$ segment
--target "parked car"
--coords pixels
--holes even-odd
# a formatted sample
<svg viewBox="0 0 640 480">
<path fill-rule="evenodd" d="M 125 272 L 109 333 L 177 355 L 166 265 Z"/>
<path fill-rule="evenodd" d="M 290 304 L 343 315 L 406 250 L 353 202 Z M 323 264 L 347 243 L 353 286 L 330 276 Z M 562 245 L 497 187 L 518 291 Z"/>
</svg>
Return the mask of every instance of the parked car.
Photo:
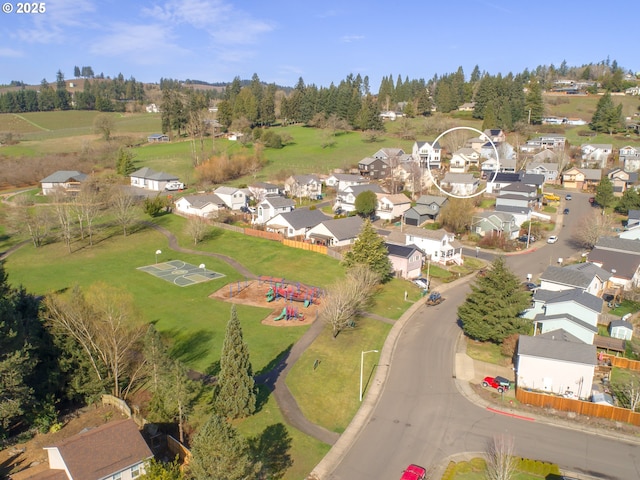
<svg viewBox="0 0 640 480">
<path fill-rule="evenodd" d="M 422 277 L 420 277 L 413 280 L 413 283 L 423 290 L 427 290 L 429 287 L 429 282 L 426 278 Z"/>
<path fill-rule="evenodd" d="M 424 480 L 426 477 L 426 469 L 420 466 L 413 464 L 411 464 L 404 470 L 400 480 Z"/>
<path fill-rule="evenodd" d="M 510 384 L 509 380 L 503 377 L 499 376 L 493 377 L 488 376 L 483 379 L 482 386 L 485 387 L 491 387 L 495 389 L 500 393 L 502 393 L 510 389 Z"/>
<path fill-rule="evenodd" d="M 569 201 L 573 199 L 572 198 L 571 194 L 567 194 L 565 197 L 565 199 Z"/>
<path fill-rule="evenodd" d="M 183 183 L 176 181 L 169 181 L 165 186 L 165 190 L 167 191 L 171 191 L 184 190 L 185 186 Z"/>
<path fill-rule="evenodd" d="M 568 208 L 565 208 L 563 212 L 564 215 L 568 215 L 570 211 Z"/>
<path fill-rule="evenodd" d="M 553 235 L 549 237 L 548 236 L 547 243 L 552 244 L 557 242 L 558 240 L 558 236 L 554 235 Z"/>
<path fill-rule="evenodd" d="M 523 235 L 518 238 L 518 240 L 521 242 L 526 243 L 527 241 L 527 240 L 531 243 L 535 242 L 536 241 L 536 237 L 532 235 Z"/>
<path fill-rule="evenodd" d="M 534 283 L 530 282 L 525 282 L 522 284 L 525 289 L 532 292 L 535 292 L 540 286 Z"/>
</svg>

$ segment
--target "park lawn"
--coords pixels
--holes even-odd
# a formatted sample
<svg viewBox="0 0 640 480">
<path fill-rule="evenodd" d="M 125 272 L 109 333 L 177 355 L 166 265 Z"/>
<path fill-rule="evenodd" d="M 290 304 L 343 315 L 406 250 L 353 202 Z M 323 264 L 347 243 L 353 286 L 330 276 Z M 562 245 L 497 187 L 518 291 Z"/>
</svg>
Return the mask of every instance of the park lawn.
<svg viewBox="0 0 640 480">
<path fill-rule="evenodd" d="M 488 342 L 480 342 L 469 339 L 467 342 L 467 347 L 466 351 L 467 355 L 476 360 L 477 360 L 498 365 L 505 365 L 509 360 L 508 358 L 502 355 L 499 345 Z"/>
<path fill-rule="evenodd" d="M 287 384 L 306 418 L 315 423 L 337 433 L 343 432 L 360 406 L 359 397 L 359 384 L 361 351 L 381 350 L 391 328 L 389 324 L 368 318 L 364 318 L 358 321 L 355 329 L 346 329 L 333 338 L 331 329 L 328 325 L 293 366 L 286 379 Z M 378 367 L 379 353 L 372 352 L 364 356 L 363 391 L 370 384 Z"/>
<path fill-rule="evenodd" d="M 411 306 L 414 303 L 420 299 L 422 295 L 422 290 L 417 286 L 411 282 L 404 280 L 395 278 L 388 282 L 374 295 L 372 304 L 367 310 L 368 312 L 394 320 L 399 319 Z M 407 294 L 407 300 L 405 301 L 404 297 L 405 291 Z"/>
<path fill-rule="evenodd" d="M 5 265 L 11 284 L 22 285 L 31 293 L 41 295 L 71 288 L 77 285 L 86 286 L 99 282 L 117 286 L 131 294 L 143 320 L 156 323 L 156 327 L 172 341 L 172 351 L 193 369 L 206 372 L 219 358 L 226 325 L 230 316 L 230 304 L 207 297 L 214 291 L 242 278 L 227 264 L 212 257 L 179 254 L 168 249 L 167 239 L 155 230 L 146 229 L 124 237 L 116 233 L 94 245 L 68 254 L 65 246 L 59 242 L 35 249 L 31 244 L 23 247 L 7 258 Z M 255 370 L 259 371 L 269 365 L 303 334 L 307 327 L 293 328 L 275 328 L 262 325 L 260 321 L 270 313 L 269 309 L 238 305 L 237 310 Z M 185 287 L 179 287 L 135 268 L 155 263 L 155 252 L 158 248 L 162 250 L 159 261 L 178 259 L 197 265 L 204 262 L 208 269 L 222 273 L 227 276 L 212 281 Z"/>
<path fill-rule="evenodd" d="M 20 115 L 11 113 L 0 114 L 0 131 L 5 132 L 9 132 L 15 136 L 21 136 L 30 133 L 42 131 L 40 127 L 30 122 L 25 118 Z"/>
<path fill-rule="evenodd" d="M 267 429 L 273 434 L 279 431 L 279 427 L 284 426 L 291 437 L 291 444 L 288 452 L 293 461 L 293 465 L 289 468 L 283 478 L 285 480 L 297 480 L 306 477 L 328 452 L 331 447 L 324 443 L 304 434 L 295 428 L 287 425 L 281 413 L 273 396 L 269 395 L 265 403 L 261 406 L 259 411 L 248 419 L 235 422 L 236 427 L 241 435 L 246 438 L 255 438 L 266 433 Z M 281 438 L 268 436 L 263 437 L 270 449 L 281 447 Z"/>
</svg>

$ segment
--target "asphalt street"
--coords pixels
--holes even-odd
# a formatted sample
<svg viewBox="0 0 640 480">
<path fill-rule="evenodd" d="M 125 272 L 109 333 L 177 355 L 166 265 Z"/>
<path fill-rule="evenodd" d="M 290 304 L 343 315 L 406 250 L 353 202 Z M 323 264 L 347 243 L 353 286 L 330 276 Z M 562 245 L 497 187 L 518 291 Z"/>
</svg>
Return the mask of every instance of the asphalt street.
<svg viewBox="0 0 640 480">
<path fill-rule="evenodd" d="M 393 341 L 394 346 L 386 364 L 384 350 L 378 368 L 387 370 L 378 395 L 373 400 L 369 415 L 362 414 L 355 421 L 361 423 L 361 427 L 348 444 L 336 444 L 337 466 L 321 477 L 339 480 L 368 480 L 372 478 L 399 478 L 403 469 L 411 462 L 433 469 L 450 457 L 466 453 L 483 453 L 496 436 L 504 435 L 514 440 L 515 455 L 558 463 L 560 467 L 580 474 L 582 478 L 594 478 L 627 480 L 640 478 L 640 449 L 637 443 L 616 437 L 589 433 L 583 430 L 556 426 L 530 418 L 523 418 L 492 411 L 469 401 L 468 397 L 461 394 L 460 381 L 456 377 L 454 358 L 460 331 L 456 318 L 457 307 L 464 299 L 470 289 L 467 281 L 445 291 L 446 301 L 435 307 L 421 307 L 408 319 Z M 563 217 L 555 232 L 561 239 L 555 244 L 542 243 L 529 253 L 508 257 L 508 263 L 514 272 L 524 280 L 529 272 L 536 279 L 548 264 L 558 264 L 558 258 L 580 257 L 581 252 L 572 241 L 572 235 L 578 227 L 580 217 L 589 214 L 588 195 L 572 193 L 573 199 L 569 202 L 570 214 Z"/>
</svg>

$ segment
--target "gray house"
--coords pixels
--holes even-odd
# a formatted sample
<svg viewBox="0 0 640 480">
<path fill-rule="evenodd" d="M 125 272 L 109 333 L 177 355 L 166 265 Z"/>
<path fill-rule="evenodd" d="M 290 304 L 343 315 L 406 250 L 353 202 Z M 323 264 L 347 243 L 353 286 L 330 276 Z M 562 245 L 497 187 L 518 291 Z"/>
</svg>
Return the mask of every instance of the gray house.
<svg viewBox="0 0 640 480">
<path fill-rule="evenodd" d="M 614 285 L 628 291 L 640 285 L 640 241 L 616 237 L 602 236 L 587 257 L 590 262 L 598 266 L 611 273 L 609 282 Z"/>
<path fill-rule="evenodd" d="M 88 175 L 77 171 L 57 171 L 40 181 L 43 195 L 48 195 L 57 190 L 61 190 L 67 193 L 76 193 L 80 191 L 81 183 L 85 181 L 88 177 Z"/>
<path fill-rule="evenodd" d="M 507 239 L 512 240 L 517 238 L 520 228 L 513 214 L 502 212 L 481 212 L 476 214 L 472 218 L 471 231 L 483 237 L 487 235 L 496 235 L 503 236 Z"/>
<path fill-rule="evenodd" d="M 278 214 L 268 220 L 265 225 L 268 231 L 278 232 L 289 238 L 303 236 L 312 228 L 318 225 L 324 221 L 328 220 L 328 217 L 318 209 L 311 210 L 306 208 L 302 208 L 287 212 Z"/>
<path fill-rule="evenodd" d="M 577 288 L 596 296 L 601 295 L 611 274 L 605 270 L 590 262 L 586 262 L 562 267 L 552 265 L 548 266 L 540 277 L 542 289 L 555 291 L 568 290 Z"/>
<path fill-rule="evenodd" d="M 360 232 L 363 222 L 362 218 L 358 216 L 327 220 L 319 224 L 307 231 L 306 238 L 318 244 L 337 247 L 350 245 L 354 243 Z"/>
<path fill-rule="evenodd" d="M 416 205 L 405 212 L 404 217 L 404 223 L 408 225 L 419 226 L 429 220 L 435 220 L 443 207 L 448 202 L 448 197 L 429 195 L 423 195 L 416 200 Z"/>
</svg>

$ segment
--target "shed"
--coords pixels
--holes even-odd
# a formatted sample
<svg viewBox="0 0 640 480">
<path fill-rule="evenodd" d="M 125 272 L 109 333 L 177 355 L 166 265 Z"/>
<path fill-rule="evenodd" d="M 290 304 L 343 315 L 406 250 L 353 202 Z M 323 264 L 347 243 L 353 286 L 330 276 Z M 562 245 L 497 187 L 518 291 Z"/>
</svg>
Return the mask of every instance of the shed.
<svg viewBox="0 0 640 480">
<path fill-rule="evenodd" d="M 628 340 L 632 340 L 633 330 L 633 325 L 629 322 L 625 320 L 619 319 L 621 320 L 614 320 L 610 322 L 608 327 L 609 333 L 611 337 L 619 339 Z"/>
</svg>

